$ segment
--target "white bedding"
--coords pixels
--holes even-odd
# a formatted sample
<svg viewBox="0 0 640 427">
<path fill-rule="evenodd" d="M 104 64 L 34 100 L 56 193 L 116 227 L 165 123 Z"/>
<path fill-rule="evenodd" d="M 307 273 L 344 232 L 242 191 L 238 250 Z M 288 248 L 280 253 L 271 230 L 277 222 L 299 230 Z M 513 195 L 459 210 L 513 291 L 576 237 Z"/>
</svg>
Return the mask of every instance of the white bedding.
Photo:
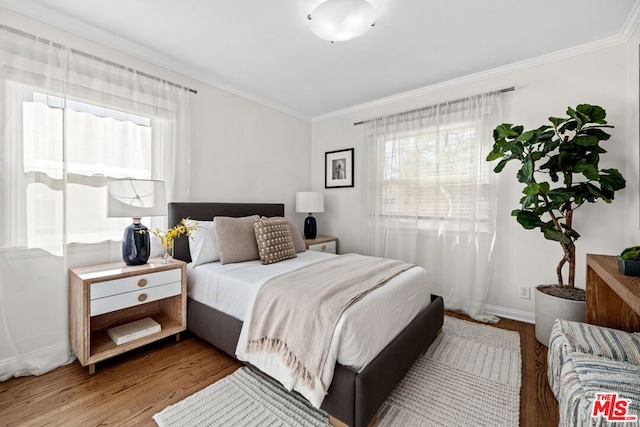
<svg viewBox="0 0 640 427">
<path fill-rule="evenodd" d="M 364 297 L 360 302 L 347 309 L 339 321 L 334 333 L 322 382 L 329 385 L 333 376 L 333 368 L 336 362 L 360 372 L 430 301 L 430 288 L 427 283 L 427 273 L 422 267 L 416 267 L 404 272 Z M 222 265 L 218 262 L 191 266 L 187 269 L 188 279 L 188 293 L 190 298 L 244 321 L 247 326 L 250 319 L 253 300 L 260 286 L 268 279 L 307 264 L 314 263 L 335 255 L 312 251 L 298 253 L 296 258 L 264 266 L 258 261 Z M 244 348 L 248 328 L 243 327 L 236 352 L 239 360 L 248 361 L 279 381 L 288 389 L 298 391 L 317 407 L 321 405 L 325 393 L 319 389 L 308 389 L 294 377 L 276 354 L 251 353 L 251 361 Z"/>
</svg>

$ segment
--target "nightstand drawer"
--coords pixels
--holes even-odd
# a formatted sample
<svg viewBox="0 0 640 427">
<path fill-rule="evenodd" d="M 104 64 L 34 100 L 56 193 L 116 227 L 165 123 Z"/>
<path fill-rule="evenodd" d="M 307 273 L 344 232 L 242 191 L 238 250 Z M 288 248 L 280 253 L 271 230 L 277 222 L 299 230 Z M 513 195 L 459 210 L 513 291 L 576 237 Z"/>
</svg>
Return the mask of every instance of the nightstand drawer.
<svg viewBox="0 0 640 427">
<path fill-rule="evenodd" d="M 319 243 L 311 245 L 309 245 L 308 249 L 312 251 L 315 251 L 331 253 L 336 253 L 336 241 L 334 240 L 332 241 L 323 243 Z"/>
<path fill-rule="evenodd" d="M 90 300 L 103 298 L 129 292 L 137 291 L 167 284 L 181 281 L 181 269 L 173 269 L 164 271 L 150 273 L 108 281 L 92 283 L 90 287 Z"/>
<path fill-rule="evenodd" d="M 146 303 L 181 294 L 182 290 L 180 280 L 178 282 L 146 288 L 136 291 L 123 293 L 98 299 L 92 299 L 90 302 L 90 316 L 94 316 Z"/>
</svg>

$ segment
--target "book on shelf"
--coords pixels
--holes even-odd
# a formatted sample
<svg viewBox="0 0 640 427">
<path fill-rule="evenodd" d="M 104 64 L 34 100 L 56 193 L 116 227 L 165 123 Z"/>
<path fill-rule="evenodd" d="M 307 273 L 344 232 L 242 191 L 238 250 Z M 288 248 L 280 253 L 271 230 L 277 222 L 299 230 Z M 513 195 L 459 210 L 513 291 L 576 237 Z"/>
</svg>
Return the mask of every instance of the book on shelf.
<svg viewBox="0 0 640 427">
<path fill-rule="evenodd" d="M 161 331 L 161 325 L 149 317 L 108 329 L 107 328 L 107 333 L 114 342 L 115 344 L 120 345 Z"/>
</svg>

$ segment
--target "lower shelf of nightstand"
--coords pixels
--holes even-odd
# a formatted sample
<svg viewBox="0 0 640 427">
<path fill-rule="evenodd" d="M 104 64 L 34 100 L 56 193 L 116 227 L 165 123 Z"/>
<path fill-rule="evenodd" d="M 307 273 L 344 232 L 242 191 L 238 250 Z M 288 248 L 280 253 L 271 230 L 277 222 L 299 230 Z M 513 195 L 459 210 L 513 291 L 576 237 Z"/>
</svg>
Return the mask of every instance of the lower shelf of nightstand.
<svg viewBox="0 0 640 427">
<path fill-rule="evenodd" d="M 84 366 L 96 363 L 114 356 L 142 346 L 179 333 L 186 330 L 186 326 L 164 314 L 150 316 L 161 325 L 161 331 L 137 339 L 123 344 L 117 345 L 108 335 L 106 329 L 96 330 L 91 333 L 90 346 L 90 354 L 89 359 L 82 365 Z"/>
</svg>

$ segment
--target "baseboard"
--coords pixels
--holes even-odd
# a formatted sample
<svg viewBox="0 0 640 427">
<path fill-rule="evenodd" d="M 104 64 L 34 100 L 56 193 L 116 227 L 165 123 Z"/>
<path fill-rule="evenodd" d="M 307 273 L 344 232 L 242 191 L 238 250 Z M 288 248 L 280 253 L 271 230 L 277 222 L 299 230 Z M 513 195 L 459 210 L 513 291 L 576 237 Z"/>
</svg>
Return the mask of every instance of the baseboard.
<svg viewBox="0 0 640 427">
<path fill-rule="evenodd" d="M 535 314 L 530 312 L 521 311 L 503 307 L 490 305 L 486 305 L 485 310 L 487 313 L 492 314 L 497 316 L 519 321 L 532 324 L 535 324 Z"/>
</svg>

